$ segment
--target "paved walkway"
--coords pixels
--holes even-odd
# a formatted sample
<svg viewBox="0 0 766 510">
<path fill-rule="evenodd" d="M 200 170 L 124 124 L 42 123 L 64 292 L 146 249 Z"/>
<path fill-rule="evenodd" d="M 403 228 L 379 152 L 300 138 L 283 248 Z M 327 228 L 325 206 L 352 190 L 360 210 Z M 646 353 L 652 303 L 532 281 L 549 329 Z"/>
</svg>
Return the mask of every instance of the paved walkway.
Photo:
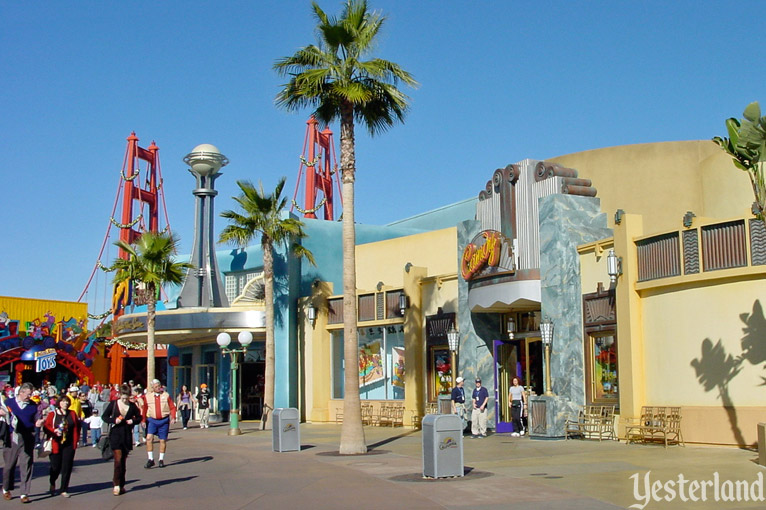
<svg viewBox="0 0 766 510">
<path fill-rule="evenodd" d="M 257 423 L 245 422 L 242 436 L 227 436 L 228 424 L 221 424 L 209 429 L 172 430 L 165 468 L 143 469 L 146 458 L 143 446 L 135 449 L 128 460 L 128 493 L 117 498 L 111 494 L 111 462 L 102 462 L 96 448 L 78 448 L 69 499 L 47 496 L 48 460 L 36 461 L 32 500 L 33 508 L 135 508 L 146 503 L 163 508 L 264 509 L 497 509 L 574 509 L 607 510 L 645 504 L 646 500 L 635 498 L 633 475 L 638 474 L 640 498 L 644 496 L 644 475 L 649 472 L 649 482 L 663 484 L 656 495 L 670 501 L 649 500 L 646 509 L 733 509 L 766 507 L 766 502 L 722 500 L 728 494 L 727 481 L 743 480 L 752 485 L 763 472 L 755 452 L 728 448 L 694 446 L 665 448 L 653 445 L 630 445 L 609 441 L 552 441 L 515 438 L 500 433 L 483 439 L 464 438 L 465 478 L 426 480 L 422 478 L 421 432 L 402 428 L 365 427 L 370 453 L 362 456 L 337 456 L 340 425 L 301 425 L 301 452 L 272 452 L 270 432 L 257 431 Z M 716 503 L 711 484 L 707 489 L 707 501 L 688 501 L 690 482 L 712 482 L 717 471 L 721 492 Z M 686 503 L 679 498 L 679 476 L 684 476 Z M 17 490 L 12 501 L 0 501 L 5 508 L 20 505 Z"/>
</svg>

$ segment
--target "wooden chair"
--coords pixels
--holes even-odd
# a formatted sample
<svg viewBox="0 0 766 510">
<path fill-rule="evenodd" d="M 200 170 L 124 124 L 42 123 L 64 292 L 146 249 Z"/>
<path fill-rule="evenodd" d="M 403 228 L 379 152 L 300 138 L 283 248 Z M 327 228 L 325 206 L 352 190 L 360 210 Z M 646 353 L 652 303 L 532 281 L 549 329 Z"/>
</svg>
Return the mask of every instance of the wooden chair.
<svg viewBox="0 0 766 510">
<path fill-rule="evenodd" d="M 377 424 L 381 426 L 392 423 L 392 412 L 390 404 L 383 402 L 381 405 L 380 410 L 378 415 Z"/>
<path fill-rule="evenodd" d="M 615 439 L 616 435 L 614 429 L 614 405 L 588 405 L 580 409 L 576 418 L 565 421 L 565 438 L 578 436 L 584 439 L 594 438 L 598 437 L 599 441 L 605 439 Z"/>
<path fill-rule="evenodd" d="M 403 403 L 399 402 L 392 406 L 391 413 L 391 427 L 398 426 L 403 426 L 404 407 Z"/>
<path fill-rule="evenodd" d="M 669 443 L 674 443 L 684 447 L 684 443 L 681 431 L 681 407 L 669 407 L 643 406 L 638 424 L 631 424 L 626 427 L 626 445 L 635 442 L 647 443 L 654 442 L 663 443 L 666 449 Z"/>
<path fill-rule="evenodd" d="M 373 421 L 373 405 L 370 403 L 361 403 L 361 409 L 362 421 L 363 425 L 371 425 Z"/>
</svg>

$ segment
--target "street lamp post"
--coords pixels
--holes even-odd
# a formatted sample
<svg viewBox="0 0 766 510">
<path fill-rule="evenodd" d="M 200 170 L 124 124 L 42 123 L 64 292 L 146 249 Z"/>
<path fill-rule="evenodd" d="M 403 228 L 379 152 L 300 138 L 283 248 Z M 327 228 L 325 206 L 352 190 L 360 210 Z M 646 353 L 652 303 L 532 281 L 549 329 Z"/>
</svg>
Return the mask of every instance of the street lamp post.
<svg viewBox="0 0 766 510">
<path fill-rule="evenodd" d="M 450 328 L 447 333 L 448 343 L 451 355 L 452 371 L 452 385 L 453 389 L 456 385 L 457 369 L 457 353 L 459 346 L 459 332 L 453 324 Z"/>
<path fill-rule="evenodd" d="M 540 330 L 542 339 L 545 349 L 545 364 L 546 386 L 545 396 L 553 396 L 554 395 L 551 389 L 551 377 L 550 362 L 551 346 L 553 338 L 554 325 L 550 318 L 546 317 L 540 322 Z"/>
<path fill-rule="evenodd" d="M 229 349 L 231 338 L 229 334 L 225 332 L 218 334 L 216 340 L 221 349 L 223 354 L 229 354 L 231 358 L 231 395 L 230 400 L 231 404 L 230 419 L 230 426 L 229 435 L 240 435 L 241 431 L 239 427 L 239 404 L 237 384 L 237 378 L 239 365 L 238 356 L 239 353 L 246 354 L 247 348 L 253 339 L 252 333 L 248 331 L 241 331 L 238 335 L 238 340 L 242 347 L 241 349 Z"/>
</svg>

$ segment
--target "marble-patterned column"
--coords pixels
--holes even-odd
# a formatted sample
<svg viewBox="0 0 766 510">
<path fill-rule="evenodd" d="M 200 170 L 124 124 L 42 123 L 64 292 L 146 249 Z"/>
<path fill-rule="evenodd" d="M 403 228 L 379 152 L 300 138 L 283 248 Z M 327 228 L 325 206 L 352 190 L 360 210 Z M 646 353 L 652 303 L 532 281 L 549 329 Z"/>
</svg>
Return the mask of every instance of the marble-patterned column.
<svg viewBox="0 0 766 510">
<path fill-rule="evenodd" d="M 546 435 L 550 437 L 562 437 L 565 418 L 579 406 L 585 404 L 585 390 L 582 295 L 579 258 L 576 246 L 612 236 L 612 230 L 608 228 L 606 214 L 600 211 L 600 200 L 596 198 L 556 194 L 540 198 L 539 207 L 541 297 L 542 316 L 550 317 L 554 324 L 554 335 L 551 354 L 551 372 L 552 390 L 558 402 L 553 406 L 557 411 L 558 418 L 548 425 L 552 429 Z"/>
<path fill-rule="evenodd" d="M 476 377 L 482 378 L 482 386 L 487 388 L 490 398 L 488 404 L 488 428 L 495 429 L 495 396 L 494 392 L 495 378 L 495 365 L 493 355 L 493 340 L 497 338 L 501 327 L 499 314 L 479 313 L 471 313 L 468 298 L 468 283 L 460 276 L 458 282 L 458 328 L 460 332 L 460 341 L 458 367 L 458 372 L 465 380 L 466 397 L 469 398 L 475 386 L 474 381 Z M 479 221 L 469 220 L 457 224 L 458 255 L 457 267 L 460 267 L 460 258 L 462 254 L 462 250 L 482 229 Z"/>
</svg>

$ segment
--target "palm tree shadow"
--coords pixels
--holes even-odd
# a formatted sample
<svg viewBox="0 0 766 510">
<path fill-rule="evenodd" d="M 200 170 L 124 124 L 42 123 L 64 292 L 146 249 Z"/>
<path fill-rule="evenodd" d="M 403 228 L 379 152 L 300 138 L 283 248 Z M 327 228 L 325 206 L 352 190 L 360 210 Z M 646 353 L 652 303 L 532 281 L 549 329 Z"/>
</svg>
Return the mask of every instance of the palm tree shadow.
<svg viewBox="0 0 766 510">
<path fill-rule="evenodd" d="M 744 325 L 743 330 L 744 335 L 741 341 L 742 351 L 741 358 L 754 365 L 760 364 L 766 362 L 766 321 L 760 301 L 756 300 L 753 306 L 753 310 L 751 314 L 744 313 L 739 316 Z M 766 385 L 766 378 L 762 377 L 763 383 L 760 385 Z"/>
<path fill-rule="evenodd" d="M 716 389 L 718 393 L 728 417 L 731 429 L 739 445 L 747 445 L 738 423 L 737 412 L 729 391 L 729 383 L 741 372 L 743 363 L 747 361 L 754 365 L 766 362 L 766 342 L 763 338 L 766 334 L 766 322 L 760 302 L 756 300 L 751 314 L 741 314 L 740 318 L 745 325 L 743 329 L 745 335 L 742 339 L 743 353 L 736 357 L 727 353 L 721 339 L 714 345 L 711 339 L 707 338 L 702 342 L 700 357 L 692 360 L 689 364 L 694 368 L 698 380 L 706 393 Z M 766 378 L 762 377 L 762 385 L 766 385 Z"/>
</svg>

